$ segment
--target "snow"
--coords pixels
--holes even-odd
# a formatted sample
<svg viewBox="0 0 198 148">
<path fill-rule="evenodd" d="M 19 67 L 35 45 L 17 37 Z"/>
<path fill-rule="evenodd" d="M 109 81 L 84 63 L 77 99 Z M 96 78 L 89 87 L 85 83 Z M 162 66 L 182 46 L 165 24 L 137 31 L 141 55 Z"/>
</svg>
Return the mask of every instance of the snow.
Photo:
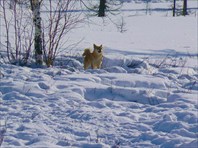
<svg viewBox="0 0 198 148">
<path fill-rule="evenodd" d="M 21 67 L 3 62 L 5 59 L 0 59 L 1 66 L 0 69 L 0 146 L 5 147 L 70 147 L 95 148 L 110 147 L 114 148 L 119 147 L 161 147 L 168 148 L 172 147 L 189 148 L 193 148 L 198 147 L 197 133 L 198 131 L 198 69 L 197 58 L 198 54 L 197 49 L 197 12 L 185 17 L 180 16 L 173 18 L 171 12 L 159 11 L 152 11 L 151 15 L 145 15 L 145 12 L 124 11 L 122 14 L 126 23 L 125 27 L 126 31 L 122 33 L 108 19 L 90 18 L 90 23 L 81 23 L 80 27 L 70 32 L 70 43 L 77 42 L 83 38 L 82 42 L 73 50 L 66 53 L 57 59 L 55 66 L 49 68 Z M 104 57 L 102 69 L 90 70 L 83 70 L 83 57 L 81 56 L 84 48 L 91 47 L 93 43 L 104 45 Z M 136 3 L 130 0 L 122 6 L 126 9 L 132 6 L 138 8 L 145 8 L 145 3 Z M 170 4 L 169 2 L 151 3 L 152 8 L 159 6 L 166 8 Z M 197 2 L 191 1 L 188 5 L 195 7 Z M 117 17 L 112 17 L 113 21 L 118 21 Z"/>
</svg>

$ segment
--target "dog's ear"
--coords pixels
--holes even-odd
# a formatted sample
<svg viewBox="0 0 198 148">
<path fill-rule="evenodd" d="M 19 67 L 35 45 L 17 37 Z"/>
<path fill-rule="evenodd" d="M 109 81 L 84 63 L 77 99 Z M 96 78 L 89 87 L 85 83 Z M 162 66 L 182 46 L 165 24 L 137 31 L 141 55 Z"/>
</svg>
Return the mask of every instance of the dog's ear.
<svg viewBox="0 0 198 148">
<path fill-rule="evenodd" d="M 100 48 L 102 48 L 102 44 L 101 43 Z"/>
<path fill-rule="evenodd" d="M 94 48 L 96 48 L 96 46 L 97 45 L 93 44 Z"/>
</svg>

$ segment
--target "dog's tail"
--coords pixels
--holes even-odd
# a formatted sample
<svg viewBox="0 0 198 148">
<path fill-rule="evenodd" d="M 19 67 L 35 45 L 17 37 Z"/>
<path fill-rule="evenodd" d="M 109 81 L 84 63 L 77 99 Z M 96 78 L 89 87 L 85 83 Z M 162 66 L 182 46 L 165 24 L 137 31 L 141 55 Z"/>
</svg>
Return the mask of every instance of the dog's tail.
<svg viewBox="0 0 198 148">
<path fill-rule="evenodd" d="M 88 48 L 87 47 L 84 51 L 83 55 L 81 56 L 85 56 L 91 53 L 90 49 Z"/>
</svg>

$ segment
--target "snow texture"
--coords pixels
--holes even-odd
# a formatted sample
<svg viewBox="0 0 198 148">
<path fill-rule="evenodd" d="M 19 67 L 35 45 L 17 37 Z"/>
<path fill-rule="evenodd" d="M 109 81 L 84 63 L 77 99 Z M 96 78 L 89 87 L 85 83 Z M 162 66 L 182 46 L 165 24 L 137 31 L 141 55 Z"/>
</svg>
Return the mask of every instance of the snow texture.
<svg viewBox="0 0 198 148">
<path fill-rule="evenodd" d="M 197 19 L 197 15 L 192 14 L 185 17 L 172 17 L 171 12 L 157 11 L 152 11 L 152 14 L 146 15 L 141 11 L 124 11 L 123 14 L 126 24 L 126 32 L 120 33 L 117 29 L 108 19 L 102 20 L 98 18 L 91 17 L 93 24 L 89 24 L 83 23 L 81 27 L 71 32 L 70 42 L 79 41 L 82 37 L 84 39 L 75 50 L 71 51 L 70 55 L 66 54 L 58 58 L 55 66 L 48 68 L 21 67 L 5 63 L 1 57 L 0 78 L 0 144 L 3 148 L 10 147 L 64 147 L 103 148 L 155 147 L 169 148 L 173 147 L 188 148 L 194 148 L 198 147 L 197 133 L 198 133 L 198 80 L 197 49 L 197 30 L 196 25 Z M 94 70 L 90 69 L 85 71 L 83 69 L 83 57 L 81 57 L 84 48 L 92 46 L 93 43 L 104 45 L 104 58 L 102 68 Z M 145 3 L 136 3 L 130 0 L 122 6 L 126 9 L 132 7 L 145 7 Z M 170 5 L 168 2 L 150 3 L 153 7 Z M 188 4 L 194 6 L 196 2 Z"/>
</svg>

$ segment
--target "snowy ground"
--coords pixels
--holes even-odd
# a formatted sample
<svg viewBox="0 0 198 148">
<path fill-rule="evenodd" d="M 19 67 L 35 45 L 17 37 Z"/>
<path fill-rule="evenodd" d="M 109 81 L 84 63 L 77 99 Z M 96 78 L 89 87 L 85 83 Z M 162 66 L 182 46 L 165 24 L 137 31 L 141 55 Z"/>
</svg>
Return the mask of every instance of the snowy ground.
<svg viewBox="0 0 198 148">
<path fill-rule="evenodd" d="M 82 147 L 87 148 L 114 147 L 163 147 L 168 148 L 172 147 L 193 148 L 198 146 L 197 136 L 198 130 L 197 121 L 198 123 L 198 85 L 197 40 L 197 13 L 195 12 L 186 17 L 171 17 L 171 12 L 155 12 L 145 15 L 145 11 L 125 11 L 122 15 L 126 24 L 123 28 L 127 30 L 122 33 L 108 19 L 100 20 L 97 18 L 91 18 L 90 23 L 81 24 L 81 27 L 70 33 L 70 43 L 77 42 L 83 38 L 83 41 L 73 50 L 59 58 L 56 66 L 44 69 L 27 67 L 20 67 L 4 63 L 1 58 L 0 77 L 0 143 L 3 138 L 2 147 Z M 81 56 L 84 48 L 91 47 L 93 43 L 104 45 L 104 58 L 102 69 L 98 70 L 83 70 L 83 60 Z M 164 3 L 160 3 L 157 5 L 165 7 L 170 4 Z M 131 3 L 127 3 L 124 8 L 128 8 Z M 145 4 L 138 4 L 138 9 L 140 5 L 145 8 Z M 113 18 L 115 22 L 120 20 Z M 196 2 L 190 5 L 195 6 Z M 156 2 L 152 6 L 157 6 Z"/>
</svg>

